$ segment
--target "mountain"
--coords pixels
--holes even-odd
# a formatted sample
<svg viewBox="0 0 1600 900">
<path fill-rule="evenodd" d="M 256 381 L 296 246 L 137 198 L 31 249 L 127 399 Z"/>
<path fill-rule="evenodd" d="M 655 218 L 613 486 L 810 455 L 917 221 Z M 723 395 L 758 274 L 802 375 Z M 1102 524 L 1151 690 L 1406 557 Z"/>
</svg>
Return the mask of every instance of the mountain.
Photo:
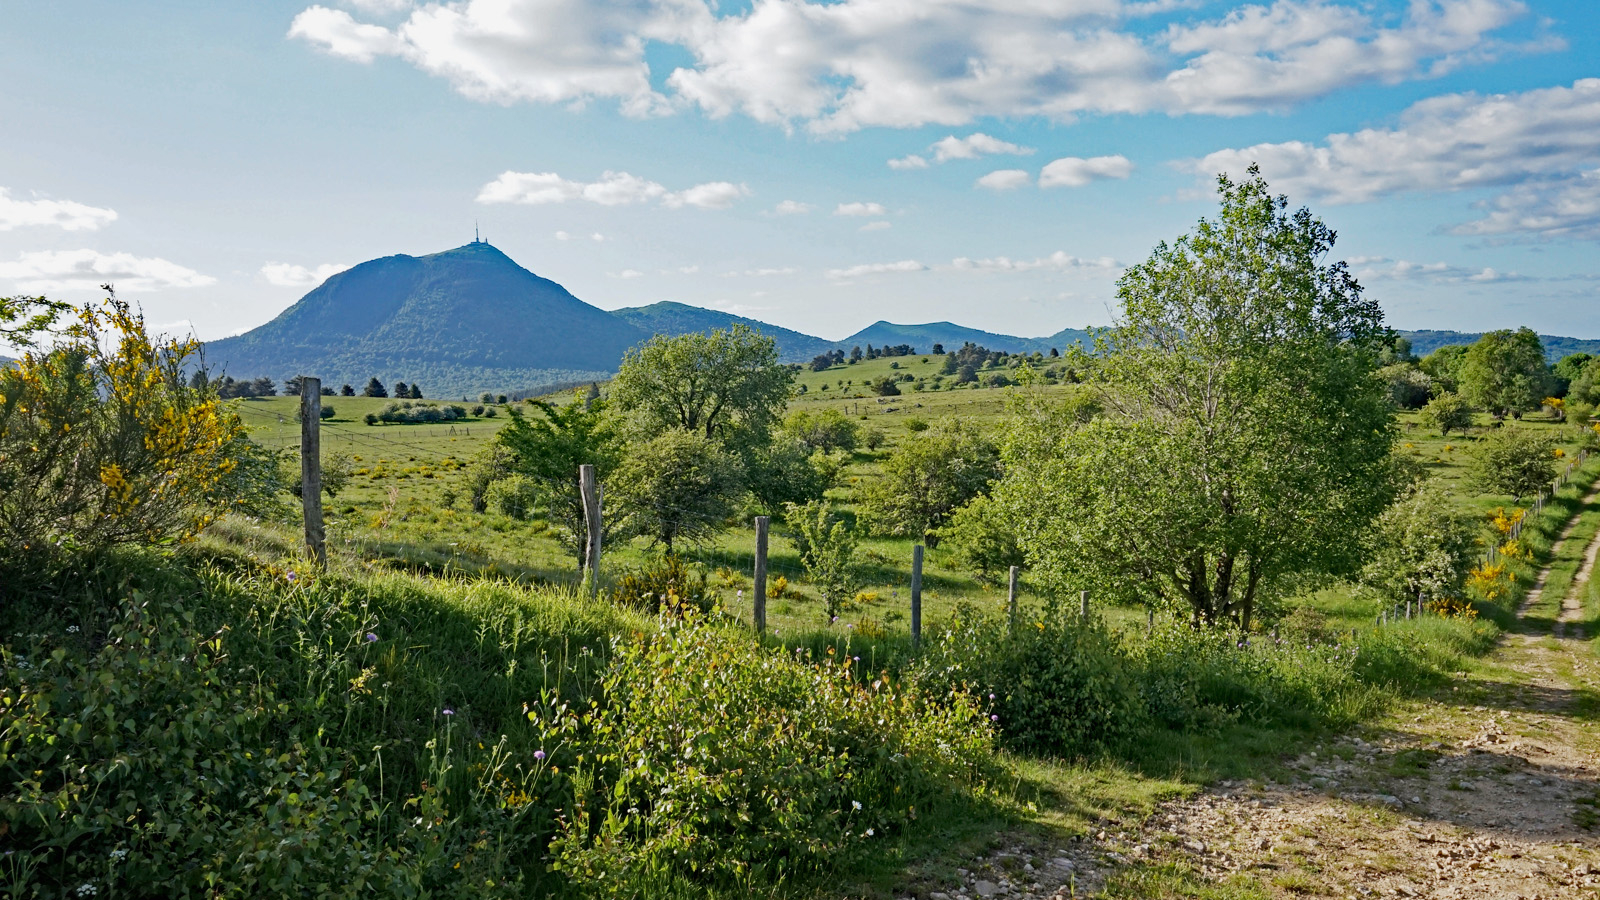
<svg viewBox="0 0 1600 900">
<path fill-rule="evenodd" d="M 1011 353 L 1030 352 L 1048 352 L 1052 347 L 1061 350 L 1072 344 L 1082 341 L 1088 346 L 1087 332 L 1076 329 L 1066 329 L 1046 338 L 1025 338 L 993 333 L 944 322 L 915 325 L 901 325 L 880 321 L 836 343 L 837 348 L 848 350 L 856 346 L 909 344 L 920 353 L 929 353 L 934 344 L 941 344 L 948 350 L 954 350 L 969 341 L 989 349 Z"/>
<path fill-rule="evenodd" d="M 1443 346 L 1472 344 L 1482 337 L 1483 333 L 1468 333 L 1440 330 L 1422 330 L 1418 331 L 1399 331 L 1399 335 L 1411 341 L 1413 354 L 1423 356 Z M 1539 335 L 1548 361 L 1553 363 L 1566 356 L 1581 352 L 1600 356 L 1600 340 L 1584 339 L 1560 336 Z"/>
<path fill-rule="evenodd" d="M 787 363 L 808 362 L 816 356 L 833 349 L 835 344 L 825 339 L 731 314 L 670 301 L 662 301 L 650 305 L 613 310 L 612 314 L 649 334 L 677 335 L 728 328 L 735 324 L 744 324 L 774 339 L 777 344 L 781 361 Z"/>
<path fill-rule="evenodd" d="M 608 378 L 627 349 L 650 337 L 647 332 L 579 300 L 560 285 L 531 273 L 485 241 L 421 257 L 397 255 L 369 261 L 333 276 L 268 323 L 245 334 L 205 345 L 207 367 L 238 378 L 266 375 L 281 379 L 300 373 L 320 376 L 325 385 L 363 385 L 369 377 L 418 382 L 429 396 L 444 397 L 485 391 L 523 390 L 553 383 Z"/>
</svg>

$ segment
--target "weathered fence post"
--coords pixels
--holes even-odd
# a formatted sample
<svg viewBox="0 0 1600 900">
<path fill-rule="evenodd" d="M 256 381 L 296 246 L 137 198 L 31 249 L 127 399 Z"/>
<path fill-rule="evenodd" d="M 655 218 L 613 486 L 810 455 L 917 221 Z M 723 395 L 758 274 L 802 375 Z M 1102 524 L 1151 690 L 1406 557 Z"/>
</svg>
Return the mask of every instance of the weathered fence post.
<svg viewBox="0 0 1600 900">
<path fill-rule="evenodd" d="M 756 516 L 755 521 L 756 541 L 753 580 L 753 625 L 758 634 L 764 634 L 766 623 L 766 587 L 769 523 L 769 516 Z"/>
<path fill-rule="evenodd" d="M 1011 631 L 1015 632 L 1018 610 L 1018 584 L 1019 566 L 1012 565 L 1009 570 L 1008 602 L 1009 624 Z"/>
<path fill-rule="evenodd" d="M 601 547 L 602 512 L 599 489 L 593 464 L 582 464 L 579 468 L 580 491 L 583 505 L 586 535 L 584 563 L 589 595 L 593 598 L 598 596 Z"/>
<path fill-rule="evenodd" d="M 300 396 L 301 440 L 301 491 L 306 551 L 318 568 L 326 568 L 325 533 L 321 501 L 320 438 L 321 397 L 320 378 L 302 376 Z"/>
<path fill-rule="evenodd" d="M 1086 620 L 1089 615 L 1089 590 L 1080 590 L 1080 615 Z"/>
<path fill-rule="evenodd" d="M 924 548 L 922 544 L 916 544 L 913 548 L 911 579 L 911 623 L 912 639 L 914 648 L 920 647 L 921 629 L 921 607 L 922 575 Z"/>
</svg>

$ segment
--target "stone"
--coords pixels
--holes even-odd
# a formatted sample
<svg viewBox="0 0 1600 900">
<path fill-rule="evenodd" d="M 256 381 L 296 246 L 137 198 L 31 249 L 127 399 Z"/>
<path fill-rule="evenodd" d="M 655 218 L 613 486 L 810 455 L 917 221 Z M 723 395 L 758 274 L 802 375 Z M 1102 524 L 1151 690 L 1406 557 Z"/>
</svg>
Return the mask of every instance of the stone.
<svg viewBox="0 0 1600 900">
<path fill-rule="evenodd" d="M 973 886 L 973 890 L 976 895 L 980 897 L 987 898 L 996 896 L 1000 890 L 999 886 L 993 882 L 986 880 L 979 880 Z"/>
</svg>

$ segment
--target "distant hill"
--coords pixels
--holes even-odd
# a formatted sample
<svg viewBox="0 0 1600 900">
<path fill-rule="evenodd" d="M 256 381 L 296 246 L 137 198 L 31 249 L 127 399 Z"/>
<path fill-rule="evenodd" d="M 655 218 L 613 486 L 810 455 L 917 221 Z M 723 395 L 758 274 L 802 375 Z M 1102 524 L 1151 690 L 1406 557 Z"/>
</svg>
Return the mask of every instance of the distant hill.
<svg viewBox="0 0 1600 900">
<path fill-rule="evenodd" d="M 485 391 L 529 390 L 543 385 L 609 377 L 626 349 L 648 338 L 648 333 L 578 299 L 558 284 L 527 271 L 489 243 L 478 242 L 422 257 L 399 255 L 372 260 L 335 275 L 270 322 L 243 335 L 206 344 L 207 367 L 239 378 L 267 375 L 281 380 L 298 373 L 319 375 L 326 384 L 362 386 L 368 378 L 416 381 L 429 396 L 444 397 Z"/>
<path fill-rule="evenodd" d="M 787 363 L 807 362 L 816 356 L 834 348 L 834 343 L 821 338 L 732 314 L 671 301 L 661 301 L 647 306 L 625 308 L 612 311 L 613 315 L 626 321 L 648 334 L 677 335 L 728 328 L 735 324 L 743 324 L 773 338 L 778 346 L 781 361 Z"/>
<path fill-rule="evenodd" d="M 959 348 L 965 342 L 970 341 L 988 349 L 1014 353 L 1041 351 L 1046 352 L 1052 348 L 1064 350 L 1071 344 L 1087 340 L 1087 332 L 1076 329 L 1065 329 L 1052 336 L 1041 338 L 1026 338 L 988 332 L 947 322 L 940 322 L 917 325 L 901 325 L 880 321 L 836 343 L 836 347 L 847 350 L 857 346 L 910 344 L 920 353 L 929 353 L 934 344 L 941 344 L 948 350 Z"/>
<path fill-rule="evenodd" d="M 1423 330 L 1419 331 L 1399 331 L 1399 335 L 1411 341 L 1413 354 L 1423 357 L 1442 346 L 1455 345 L 1470 345 L 1482 337 L 1483 333 L 1467 333 L 1439 330 Z M 1549 362 L 1553 363 L 1566 356 L 1581 352 L 1600 355 L 1600 339 L 1584 339 L 1547 335 L 1539 335 Z"/>
</svg>

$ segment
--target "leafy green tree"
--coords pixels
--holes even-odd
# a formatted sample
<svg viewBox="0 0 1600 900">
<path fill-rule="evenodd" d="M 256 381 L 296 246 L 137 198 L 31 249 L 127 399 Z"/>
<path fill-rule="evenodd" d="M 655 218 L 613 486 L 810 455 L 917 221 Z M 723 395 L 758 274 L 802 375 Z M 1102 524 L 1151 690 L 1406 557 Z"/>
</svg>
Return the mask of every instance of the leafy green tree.
<svg viewBox="0 0 1600 900">
<path fill-rule="evenodd" d="M 956 419 L 915 435 L 883 461 L 883 476 L 862 490 L 862 509 L 873 528 L 882 532 L 908 536 L 937 547 L 940 529 L 954 511 L 982 492 L 1000 475 L 999 452 L 993 442 L 975 427 Z"/>
<path fill-rule="evenodd" d="M 1365 298 L 1343 262 L 1326 262 L 1336 235 L 1305 208 L 1291 213 L 1253 168 L 1243 183 L 1219 176 L 1220 214 L 1170 245 L 1163 243 L 1118 281 L 1122 312 L 1116 325 L 1095 335 L 1099 362 L 1090 373 L 1105 412 L 1079 424 L 1048 412 L 1020 416 L 1008 432 L 1007 475 L 994 490 L 1016 524 L 1034 576 L 1055 589 L 1085 588 L 1142 601 L 1186 605 L 1200 622 L 1234 622 L 1247 628 L 1258 600 L 1291 573 L 1352 573 L 1360 566 L 1360 536 L 1396 494 L 1394 409 L 1375 370 L 1388 336 L 1378 304 Z M 1022 402 L 1048 407 L 1048 399 L 1028 397 Z"/>
<path fill-rule="evenodd" d="M 1578 352 L 1563 357 L 1552 366 L 1552 372 L 1558 379 L 1569 384 L 1577 380 L 1596 357 L 1588 353 Z"/>
<path fill-rule="evenodd" d="M 855 450 L 860 438 L 858 426 L 836 407 L 816 410 L 798 410 L 789 414 L 784 423 L 784 430 L 811 449 L 826 452 Z"/>
<path fill-rule="evenodd" d="M 366 397 L 384 398 L 388 397 L 388 392 L 386 388 L 376 376 L 370 378 L 362 393 Z"/>
<path fill-rule="evenodd" d="M 575 400 L 560 406 L 538 399 L 529 402 L 541 415 L 527 415 L 512 407 L 510 420 L 496 436 L 496 444 L 511 455 L 499 477 L 515 472 L 533 480 L 548 503 L 548 518 L 577 563 L 581 566 L 586 532 L 582 499 L 579 484 L 579 466 L 586 464 L 594 465 L 597 479 L 604 484 L 619 463 L 621 450 L 613 422 L 607 417 L 605 401 Z M 474 506 L 482 510 L 479 505 L 483 492 L 474 492 Z M 615 524 L 602 516 L 608 534 Z"/>
<path fill-rule="evenodd" d="M 1440 347 L 1423 357 L 1418 363 L 1418 367 L 1438 385 L 1440 390 L 1451 391 L 1460 391 L 1461 371 L 1468 349 L 1468 345 L 1447 345 Z"/>
<path fill-rule="evenodd" d="M 352 385 L 344 384 L 339 390 L 339 396 L 352 397 L 356 395 L 355 390 Z"/>
<path fill-rule="evenodd" d="M 1523 326 L 1515 331 L 1502 330 L 1486 333 L 1465 352 L 1460 369 L 1461 391 L 1470 403 L 1498 416 L 1510 415 L 1519 419 L 1524 412 L 1539 409 L 1542 401 L 1554 387 L 1547 367 L 1542 343 L 1535 332 Z"/>
<path fill-rule="evenodd" d="M 901 392 L 898 386 L 898 379 L 891 376 L 883 376 L 871 382 L 870 387 L 874 393 L 880 396 L 899 396 Z"/>
<path fill-rule="evenodd" d="M 1378 376 L 1386 383 L 1392 402 L 1400 409 L 1412 410 L 1419 409 L 1428 403 L 1433 386 L 1433 379 L 1411 363 L 1393 363 L 1378 369 Z"/>
<path fill-rule="evenodd" d="M 1478 483 L 1487 491 L 1511 495 L 1514 503 L 1552 484 L 1556 474 L 1555 444 L 1552 439 L 1530 428 L 1506 426 L 1494 429 L 1480 441 L 1475 451 L 1472 470 Z"/>
<path fill-rule="evenodd" d="M 987 581 L 1002 572 L 1008 572 L 1010 566 L 1024 566 L 1026 562 L 1015 527 L 1006 514 L 1006 509 L 986 494 L 980 494 L 954 512 L 939 532 L 941 547 L 951 552 L 956 559 Z"/>
<path fill-rule="evenodd" d="M 0 343 L 17 348 L 27 348 L 35 346 L 35 335 L 49 332 L 63 313 L 70 309 L 70 305 L 62 301 L 53 301 L 43 297 L 16 296 L 12 297 L 0 297 Z"/>
<path fill-rule="evenodd" d="M 792 390 L 793 372 L 779 363 L 775 341 L 739 323 L 728 329 L 674 336 L 658 335 L 626 355 L 610 391 L 615 408 L 632 417 L 643 433 L 652 434 L 667 429 L 680 429 L 696 433 L 723 446 L 744 449 L 765 443 L 783 412 Z"/>
<path fill-rule="evenodd" d="M 632 532 L 652 536 L 670 555 L 681 540 L 698 541 L 724 530 L 744 492 L 744 470 L 740 458 L 697 431 L 672 428 L 646 441 L 633 443 L 606 486 L 606 506 L 619 511 Z"/>
<path fill-rule="evenodd" d="M 854 558 L 857 547 L 856 536 L 846 521 L 832 511 L 825 501 L 816 500 L 801 504 L 789 504 L 785 519 L 794 530 L 793 538 L 810 582 L 822 596 L 829 622 L 841 614 L 861 584 L 860 574 Z"/>
<path fill-rule="evenodd" d="M 827 490 L 836 483 L 842 465 L 821 452 L 812 450 L 797 438 L 780 436 L 748 455 L 751 460 L 745 472 L 747 486 L 759 508 L 769 511 L 781 510 L 788 504 L 821 499 Z"/>
<path fill-rule="evenodd" d="M 1361 573 L 1361 582 L 1390 601 L 1437 599 L 1459 596 L 1479 550 L 1478 541 L 1483 529 L 1481 522 L 1457 506 L 1445 492 L 1433 484 L 1419 483 L 1383 512 L 1375 521 L 1367 540 L 1367 562 Z"/>
<path fill-rule="evenodd" d="M 1439 429 L 1441 437 L 1447 436 L 1450 431 L 1455 430 L 1465 435 L 1473 420 L 1471 405 L 1457 393 L 1445 392 L 1430 400 L 1423 408 L 1419 417 L 1424 423 Z"/>
</svg>

